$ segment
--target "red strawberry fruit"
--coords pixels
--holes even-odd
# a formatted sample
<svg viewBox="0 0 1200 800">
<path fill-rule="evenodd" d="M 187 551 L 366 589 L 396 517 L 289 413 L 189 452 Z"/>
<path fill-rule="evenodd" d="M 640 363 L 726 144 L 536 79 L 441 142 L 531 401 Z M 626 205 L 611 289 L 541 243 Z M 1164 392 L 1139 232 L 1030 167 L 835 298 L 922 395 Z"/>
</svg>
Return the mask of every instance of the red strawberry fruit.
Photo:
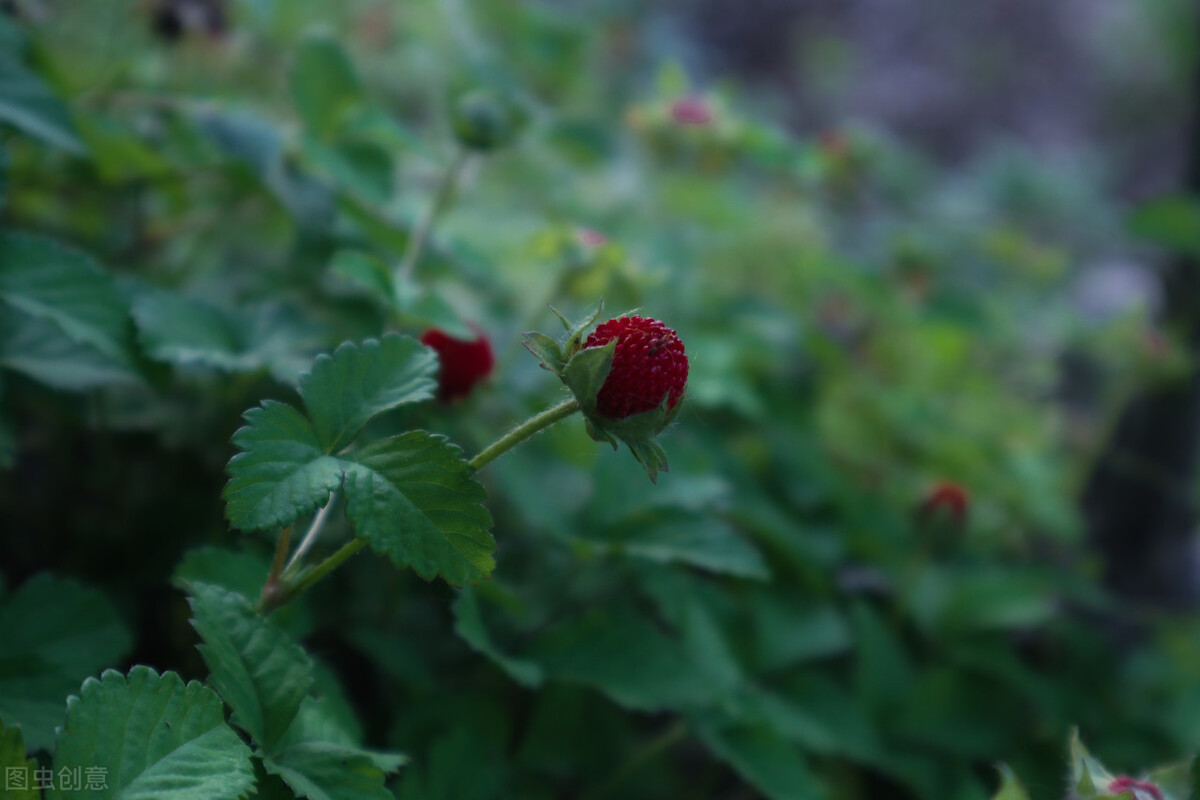
<svg viewBox="0 0 1200 800">
<path fill-rule="evenodd" d="M 674 409 L 685 391 L 688 374 L 688 361 L 682 342 L 673 330 L 656 320 L 635 315 L 611 319 L 599 325 L 584 343 L 584 349 L 603 346 L 613 340 L 617 340 L 610 371 L 596 398 L 596 410 L 605 417 L 614 420 L 657 409 L 665 398 L 667 411 Z"/>
<path fill-rule="evenodd" d="M 494 366 L 495 359 L 490 342 L 482 332 L 477 330 L 477 339 L 466 340 L 453 337 L 438 328 L 430 328 L 424 332 L 420 338 L 421 343 L 431 348 L 438 353 L 441 364 L 439 376 L 438 399 L 443 402 L 450 402 L 466 396 L 477 383 L 488 377 Z"/>
<path fill-rule="evenodd" d="M 918 519 L 926 519 L 932 517 L 940 511 L 948 512 L 959 526 L 965 523 L 969 505 L 969 495 L 966 489 L 958 484 L 950 482 L 942 482 L 935 485 L 926 497 L 917 512 Z"/>
</svg>

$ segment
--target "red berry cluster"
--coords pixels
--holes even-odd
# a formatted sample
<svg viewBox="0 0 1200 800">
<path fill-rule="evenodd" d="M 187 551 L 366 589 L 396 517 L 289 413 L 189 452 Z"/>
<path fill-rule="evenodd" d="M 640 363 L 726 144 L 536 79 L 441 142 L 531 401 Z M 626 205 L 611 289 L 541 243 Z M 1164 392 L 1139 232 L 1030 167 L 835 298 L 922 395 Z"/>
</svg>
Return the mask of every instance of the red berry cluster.
<svg viewBox="0 0 1200 800">
<path fill-rule="evenodd" d="M 600 324 L 584 343 L 585 348 L 599 347 L 617 339 L 612 366 L 605 382 L 597 395 L 597 411 L 601 415 L 613 420 L 656 409 L 666 396 L 668 410 L 673 409 L 683 395 L 688 375 L 688 361 L 683 344 L 673 329 L 656 320 L 635 315 L 612 319 Z"/>
<path fill-rule="evenodd" d="M 441 364 L 439 375 L 438 399 L 443 402 L 449 402 L 466 396 L 476 384 L 490 374 L 494 365 L 494 354 L 489 340 L 479 331 L 476 340 L 465 340 L 453 337 L 436 328 L 429 328 L 420 337 L 420 342 L 438 352 Z"/>
</svg>

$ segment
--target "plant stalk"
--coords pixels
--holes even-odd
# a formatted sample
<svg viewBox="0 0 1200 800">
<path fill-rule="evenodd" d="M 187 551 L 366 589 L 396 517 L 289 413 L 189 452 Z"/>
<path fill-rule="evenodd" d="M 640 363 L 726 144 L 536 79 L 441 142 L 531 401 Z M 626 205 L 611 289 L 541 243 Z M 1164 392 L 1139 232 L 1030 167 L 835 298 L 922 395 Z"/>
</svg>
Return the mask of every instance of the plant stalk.
<svg viewBox="0 0 1200 800">
<path fill-rule="evenodd" d="M 540 413 L 520 424 L 498 439 L 470 460 L 470 466 L 476 471 L 536 433 L 579 410 L 579 402 L 573 397 Z"/>
<path fill-rule="evenodd" d="M 464 148 L 459 148 L 443 175 L 433 199 L 411 234 L 401 263 L 396 272 L 396 284 L 400 285 L 410 280 L 425 249 L 433 227 L 439 217 L 450 207 L 458 183 L 471 158 L 471 153 Z"/>
</svg>

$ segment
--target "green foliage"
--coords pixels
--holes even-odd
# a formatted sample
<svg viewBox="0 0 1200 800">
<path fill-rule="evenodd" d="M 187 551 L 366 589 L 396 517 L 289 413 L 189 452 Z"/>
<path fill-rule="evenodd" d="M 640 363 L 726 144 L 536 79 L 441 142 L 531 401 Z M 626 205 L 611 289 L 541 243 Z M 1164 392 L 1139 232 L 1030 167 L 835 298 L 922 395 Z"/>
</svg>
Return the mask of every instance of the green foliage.
<svg viewBox="0 0 1200 800">
<path fill-rule="evenodd" d="M 69 770 L 102 769 L 100 787 L 89 789 L 86 781 L 73 789 L 60 779 L 50 793 L 51 800 L 79 796 L 94 800 L 120 797 L 141 800 L 230 800 L 249 796 L 254 784 L 249 749 L 225 722 L 222 703 L 214 692 L 196 681 L 186 684 L 172 671 L 160 675 L 146 666 L 134 667 L 126 677 L 113 670 L 85 681 L 78 695 L 68 698 L 66 724 L 58 736 L 54 766 Z"/>
<path fill-rule="evenodd" d="M 21 728 L 16 726 L 5 726 L 0 719 L 0 772 L 6 775 L 5 796 L 14 800 L 38 800 L 41 796 L 37 786 L 34 770 L 39 767 L 36 759 L 27 757 Z"/>
<path fill-rule="evenodd" d="M 0 718 L 21 726 L 25 743 L 31 750 L 48 749 L 53 742 L 54 728 L 62 724 L 64 699 L 84 678 L 118 662 L 131 646 L 130 634 L 109 600 L 100 592 L 69 580 L 41 574 L 0 599 L 0 639 L 5 643 L 0 658 Z"/>
<path fill-rule="evenodd" d="M 18 3 L 49 13 L 0 20 L 0 464 L 0 566 L 0 761 L 108 767 L 113 782 L 96 796 L 365 800 L 371 798 L 735 797 L 978 800 L 993 790 L 989 767 L 1002 759 L 1000 800 L 1048 800 L 1064 786 L 1062 738 L 1078 724 L 1113 772 L 1076 745 L 1071 788 L 1105 796 L 1110 778 L 1192 751 L 1200 741 L 1197 621 L 1122 603 L 1099 584 L 1075 498 L 1118 405 L 1143 386 L 1187 374 L 1194 355 L 1179 332 L 1155 330 L 1140 305 L 1092 319 L 1075 302 L 1091 264 L 1140 260 L 1146 240 L 1174 253 L 1198 253 L 1194 202 L 1170 197 L 1130 211 L 1094 170 L 1009 147 L 966 154 L 950 167 L 865 127 L 787 132 L 768 99 L 723 79 L 696 85 L 681 65 L 661 64 L 657 38 L 676 25 L 651 3 L 225 3 L 224 34 L 188 28 L 169 44 L 153 33 L 158 4 Z M 483 466 L 465 457 L 562 398 L 564 381 L 589 413 L 613 350 L 579 351 L 603 300 L 668 321 L 686 343 L 692 368 L 685 402 L 614 426 L 569 417 Z M 431 325 L 459 337 L 487 336 L 497 356 L 489 382 L 458 403 L 432 403 L 442 364 L 414 339 Z M 933 484 L 953 480 L 971 496 L 964 524 L 940 531 L 916 514 Z M 550 319 L 545 306 L 586 311 L 558 337 L 525 334 L 534 359 L 517 357 L 519 333 Z M 1173 800 L 1196 788 L 1195 762 L 1146 773 Z M 649 482 L 590 437 L 625 442 L 659 485 Z M 680 124 L 674 106 L 683 98 L 704 103 L 709 122 Z M 123 662 L 129 656 L 205 678 L 210 688 Z M 198 653 L 172 581 L 188 593 Z M 349 557 L 368 545 L 386 559 Z"/>
</svg>

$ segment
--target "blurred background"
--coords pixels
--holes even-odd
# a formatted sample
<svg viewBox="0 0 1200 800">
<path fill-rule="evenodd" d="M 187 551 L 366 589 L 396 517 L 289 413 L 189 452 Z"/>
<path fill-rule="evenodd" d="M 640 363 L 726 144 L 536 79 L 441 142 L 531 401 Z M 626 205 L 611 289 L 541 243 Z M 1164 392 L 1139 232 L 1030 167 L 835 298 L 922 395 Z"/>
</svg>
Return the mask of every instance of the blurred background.
<svg viewBox="0 0 1200 800">
<path fill-rule="evenodd" d="M 392 786 L 397 797 L 987 798 L 997 785 L 993 763 L 1011 763 L 1037 800 L 1062 796 L 1066 738 L 1073 725 L 1109 765 L 1131 774 L 1200 749 L 1200 557 L 1195 538 L 1200 440 L 1200 206 L 1196 9 L 1182 0 L 663 1 L 317 0 L 7 0 L 0 15 L 0 223 L 85 253 L 71 284 L 106 308 L 83 329 L 19 300 L 16 279 L 0 284 L 0 565 L 13 609 L 29 577 L 44 572 L 105 597 L 121 642 L 107 666 L 143 663 L 204 678 L 177 578 L 212 580 L 256 596 L 270 559 L 271 535 L 229 532 L 219 498 L 241 413 L 265 398 L 288 400 L 314 355 L 391 330 L 485 331 L 497 354 L 496 372 L 464 402 L 401 412 L 379 428 L 443 430 L 470 452 L 556 399 L 560 386 L 519 347 L 522 331 L 555 329 L 548 302 L 574 318 L 602 297 L 612 312 L 638 307 L 679 331 L 692 363 L 686 406 L 663 440 L 673 468 L 652 487 L 628 455 L 595 446 L 578 424 L 563 423 L 482 473 L 500 547 L 493 580 L 458 591 L 362 558 L 280 619 L 322 662 L 322 684 L 368 744 L 402 749 L 414 759 Z M 501 107 L 506 140 L 468 160 L 410 286 L 386 283 L 461 147 L 462 99 L 475 92 Z M 63 698 L 88 670 L 46 690 Z M 321 547 L 349 534 L 338 520 Z M 478 764 L 473 784 L 455 766 Z"/>
</svg>

